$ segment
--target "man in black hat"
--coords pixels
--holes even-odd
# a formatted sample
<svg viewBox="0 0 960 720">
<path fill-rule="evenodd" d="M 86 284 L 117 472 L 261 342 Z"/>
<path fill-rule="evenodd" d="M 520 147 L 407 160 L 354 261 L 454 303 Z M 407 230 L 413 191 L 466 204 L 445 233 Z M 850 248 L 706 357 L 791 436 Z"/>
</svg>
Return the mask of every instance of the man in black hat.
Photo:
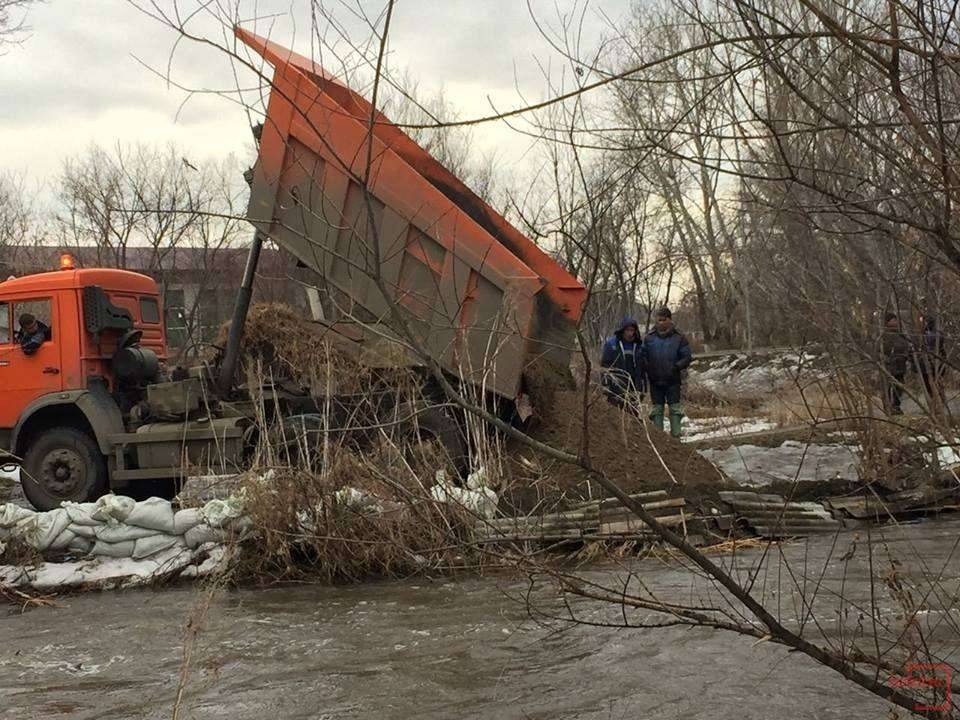
<svg viewBox="0 0 960 720">
<path fill-rule="evenodd" d="M 884 317 L 884 330 L 881 340 L 881 349 L 884 366 L 883 378 L 884 396 L 884 408 L 888 415 L 902 415 L 901 402 L 907 368 L 915 360 L 913 343 L 901 332 L 899 318 L 895 313 L 887 312 Z"/>
<path fill-rule="evenodd" d="M 25 355 L 32 355 L 38 350 L 42 343 L 51 339 L 51 328 L 39 320 L 31 313 L 22 313 L 19 318 L 20 329 L 16 334 L 16 341 L 21 347 Z"/>
<path fill-rule="evenodd" d="M 669 405 L 670 428 L 671 435 L 676 438 L 680 438 L 683 413 L 681 390 L 683 371 L 688 368 L 692 360 L 692 352 L 686 337 L 674 327 L 671 310 L 665 306 L 657 311 L 655 327 L 647 334 L 643 344 L 643 349 L 652 405 L 650 415 L 654 425 L 661 431 L 664 427 L 665 405 Z"/>
</svg>

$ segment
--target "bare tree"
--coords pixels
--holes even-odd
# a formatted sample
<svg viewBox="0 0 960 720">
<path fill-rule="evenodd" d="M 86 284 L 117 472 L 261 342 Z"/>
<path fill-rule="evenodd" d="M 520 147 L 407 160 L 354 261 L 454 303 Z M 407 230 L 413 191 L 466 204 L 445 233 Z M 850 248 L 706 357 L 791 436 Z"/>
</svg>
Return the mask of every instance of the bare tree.
<svg viewBox="0 0 960 720">
<path fill-rule="evenodd" d="M 240 171 L 232 157 L 220 162 L 191 162 L 177 147 L 163 149 L 140 145 L 130 148 L 118 147 L 109 152 L 95 145 L 84 155 L 66 161 L 61 181 L 56 219 L 60 245 L 77 248 L 79 253 L 94 253 L 96 265 L 134 269 L 157 276 L 165 290 L 173 280 L 189 286 L 189 293 L 169 304 L 168 309 L 182 312 L 179 323 L 187 348 L 209 340 L 219 319 L 203 316 L 202 306 L 220 284 L 232 282 L 225 250 L 238 246 L 250 233 L 241 217 L 246 193 Z"/>
<path fill-rule="evenodd" d="M 21 263 L 20 250 L 25 247 L 34 244 L 38 241 L 39 227 L 39 214 L 36 197 L 27 187 L 26 180 L 23 176 L 10 173 L 0 174 L 0 250 L 3 254 L 3 273 L 19 272 Z"/>
<path fill-rule="evenodd" d="M 26 21 L 27 6 L 33 4 L 36 0 L 0 0 L 0 49 L 6 44 L 18 42 L 23 32 L 27 30 Z"/>
</svg>

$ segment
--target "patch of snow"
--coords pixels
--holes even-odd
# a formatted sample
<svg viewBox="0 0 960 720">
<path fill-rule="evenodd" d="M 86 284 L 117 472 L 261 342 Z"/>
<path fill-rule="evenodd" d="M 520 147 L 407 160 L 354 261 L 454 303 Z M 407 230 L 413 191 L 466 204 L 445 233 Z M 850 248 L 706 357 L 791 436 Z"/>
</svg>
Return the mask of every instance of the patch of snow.
<svg viewBox="0 0 960 720">
<path fill-rule="evenodd" d="M 960 453 L 956 447 L 941 447 L 937 449 L 938 462 L 943 469 L 950 469 L 960 465 Z"/>
<path fill-rule="evenodd" d="M 832 431 L 828 433 L 828 437 L 843 441 L 852 440 L 857 440 L 858 436 L 858 433 L 854 431 Z"/>
<path fill-rule="evenodd" d="M 684 424 L 682 442 L 693 442 L 707 439 L 731 437 L 753 433 L 764 432 L 777 428 L 776 424 L 766 419 L 760 418 L 743 418 L 722 416 L 711 418 L 697 418 L 687 419 Z"/>
<path fill-rule="evenodd" d="M 747 395 L 754 396 L 777 391 L 795 382 L 799 376 L 809 379 L 823 374 L 814 368 L 818 357 L 810 353 L 797 354 L 787 353 L 762 358 L 744 353 L 738 353 L 723 357 L 705 366 L 694 366 L 689 371 L 689 382 L 703 387 L 721 396 L 730 397 Z"/>
<path fill-rule="evenodd" d="M 787 441 L 778 447 L 772 448 L 749 445 L 744 445 L 721 449 L 704 449 L 699 451 L 723 471 L 731 479 L 744 485 L 763 486 L 778 481 L 814 482 L 834 479 L 857 480 L 859 466 L 858 447 L 849 445 L 835 445 L 807 444 L 795 441 Z"/>
</svg>

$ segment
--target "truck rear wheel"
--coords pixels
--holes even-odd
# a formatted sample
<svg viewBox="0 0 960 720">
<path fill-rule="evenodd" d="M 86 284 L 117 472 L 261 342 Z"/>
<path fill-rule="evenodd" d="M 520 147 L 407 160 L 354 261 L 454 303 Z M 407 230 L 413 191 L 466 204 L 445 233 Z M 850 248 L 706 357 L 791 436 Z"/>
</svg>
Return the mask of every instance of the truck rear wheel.
<svg viewBox="0 0 960 720">
<path fill-rule="evenodd" d="M 416 412 L 409 404 L 402 407 L 404 412 L 414 416 L 409 422 L 409 430 L 422 440 L 437 440 L 443 448 L 452 464 L 460 476 L 465 478 L 469 470 L 469 453 L 466 439 L 461 428 L 452 414 L 440 407 L 429 407 Z"/>
<path fill-rule="evenodd" d="M 73 427 L 58 427 L 40 433 L 33 439 L 24 457 L 24 465 L 21 480 L 24 493 L 30 502 L 36 509 L 44 511 L 59 507 L 63 501 L 86 502 L 95 500 L 107 492 L 109 486 L 106 462 L 97 444 L 91 436 Z"/>
</svg>

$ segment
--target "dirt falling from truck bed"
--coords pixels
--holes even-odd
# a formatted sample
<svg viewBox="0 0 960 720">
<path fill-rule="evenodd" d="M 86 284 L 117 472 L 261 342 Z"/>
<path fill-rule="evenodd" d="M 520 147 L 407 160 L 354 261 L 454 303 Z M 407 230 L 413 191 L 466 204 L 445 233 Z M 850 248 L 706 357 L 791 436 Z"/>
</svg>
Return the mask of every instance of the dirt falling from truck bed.
<svg viewBox="0 0 960 720">
<path fill-rule="evenodd" d="M 589 455 L 595 467 L 603 471 L 623 489 L 632 493 L 665 488 L 672 496 L 682 494 L 690 498 L 713 495 L 729 482 L 716 467 L 697 452 L 648 424 L 649 438 L 640 422 L 608 404 L 602 396 L 593 395 L 588 409 Z M 518 442 L 508 445 L 509 455 L 507 465 L 509 487 L 504 501 L 517 510 L 529 511 L 538 506 L 544 509 L 569 504 L 578 500 L 604 496 L 604 491 L 579 467 L 552 459 Z M 581 390 L 556 390 L 537 423 L 530 431 L 531 436 L 554 447 L 577 453 L 583 436 L 583 399 Z"/>
<path fill-rule="evenodd" d="M 329 379 L 335 383 L 334 391 L 341 394 L 360 393 L 371 384 L 370 370 L 355 359 L 340 351 L 319 332 L 311 327 L 311 323 L 292 307 L 281 303 L 259 303 L 251 306 L 248 313 L 240 348 L 239 378 L 245 378 L 251 373 L 273 378 L 291 380 L 305 387 L 324 387 Z M 226 346 L 230 323 L 226 322 L 220 329 L 214 345 L 222 351 Z"/>
</svg>

